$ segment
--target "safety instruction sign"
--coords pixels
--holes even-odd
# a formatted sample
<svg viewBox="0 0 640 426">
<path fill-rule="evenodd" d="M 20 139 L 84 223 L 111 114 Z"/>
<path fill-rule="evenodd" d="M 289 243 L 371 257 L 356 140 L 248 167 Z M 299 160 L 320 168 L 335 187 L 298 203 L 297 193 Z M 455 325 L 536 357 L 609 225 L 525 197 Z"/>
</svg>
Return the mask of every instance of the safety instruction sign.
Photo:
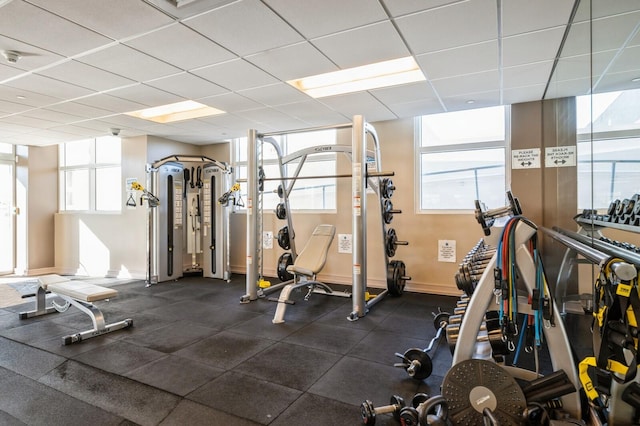
<svg viewBox="0 0 640 426">
<path fill-rule="evenodd" d="M 438 262 L 447 262 L 456 263 L 456 240 L 438 240 Z"/>
<path fill-rule="evenodd" d="M 512 169 L 527 169 L 540 168 L 540 148 L 531 148 L 529 149 L 512 150 Z"/>
<path fill-rule="evenodd" d="M 338 234 L 338 253 L 352 253 L 352 234 Z"/>
<path fill-rule="evenodd" d="M 549 168 L 556 167 L 567 167 L 576 166 L 576 145 L 572 146 L 567 146 L 551 147 L 545 148 L 545 167 Z"/>
</svg>

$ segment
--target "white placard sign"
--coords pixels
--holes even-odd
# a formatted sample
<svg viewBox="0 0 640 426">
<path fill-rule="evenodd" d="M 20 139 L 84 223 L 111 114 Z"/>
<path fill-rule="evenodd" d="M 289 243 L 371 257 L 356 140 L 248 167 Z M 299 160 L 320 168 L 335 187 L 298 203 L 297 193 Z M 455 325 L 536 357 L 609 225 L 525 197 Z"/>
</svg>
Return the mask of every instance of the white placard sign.
<svg viewBox="0 0 640 426">
<path fill-rule="evenodd" d="M 559 147 L 549 147 L 545 148 L 545 167 L 549 168 L 562 167 L 567 167 L 576 166 L 576 146 L 561 146 Z"/>
<path fill-rule="evenodd" d="M 271 231 L 264 231 L 263 234 L 263 248 L 266 249 L 272 249 L 273 247 L 273 232 Z"/>
<path fill-rule="evenodd" d="M 338 253 L 352 253 L 352 234 L 338 234 Z"/>
<path fill-rule="evenodd" d="M 445 262 L 456 263 L 456 240 L 438 240 L 438 262 Z"/>
<path fill-rule="evenodd" d="M 525 169 L 540 168 L 540 148 L 531 148 L 529 149 L 512 150 L 512 169 Z"/>
</svg>

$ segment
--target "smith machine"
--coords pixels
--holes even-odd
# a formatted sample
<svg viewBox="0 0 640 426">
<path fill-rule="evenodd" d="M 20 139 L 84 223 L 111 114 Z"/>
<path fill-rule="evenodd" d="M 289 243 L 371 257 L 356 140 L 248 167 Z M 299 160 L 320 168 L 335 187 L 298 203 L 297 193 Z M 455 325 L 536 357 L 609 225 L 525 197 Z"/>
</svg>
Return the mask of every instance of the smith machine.
<svg viewBox="0 0 640 426">
<path fill-rule="evenodd" d="M 280 305 L 273 323 L 283 322 L 284 309 L 289 302 L 285 292 L 298 283 L 289 279 L 284 282 L 266 287 L 259 285 L 264 282 L 262 274 L 263 257 L 262 252 L 262 203 L 263 181 L 268 180 L 280 180 L 278 193 L 282 200 L 278 217 L 287 220 L 287 236 L 286 246 L 292 251 L 279 259 L 278 275 L 283 279 L 291 278 L 287 269 L 294 265 L 297 255 L 288 199 L 296 179 L 310 178 L 298 175 L 307 157 L 315 152 L 342 152 L 351 158 L 353 172 L 349 175 L 319 176 L 314 177 L 352 177 L 352 292 L 334 292 L 325 284 L 314 281 L 310 282 L 312 287 L 318 286 L 324 294 L 332 294 L 352 297 L 353 310 L 347 319 L 354 321 L 365 315 L 369 309 L 388 294 L 400 296 L 407 280 L 405 264 L 398 260 L 390 261 L 398 245 L 407 245 L 406 241 L 398 241 L 395 230 L 386 228 L 394 214 L 401 211 L 394 210 L 390 200 L 394 187 L 390 179 L 382 177 L 392 176 L 394 172 L 382 172 L 381 167 L 379 141 L 373 126 L 365 122 L 363 116 L 354 116 L 352 123 L 332 127 L 304 129 L 293 131 L 260 134 L 254 130 L 250 130 L 248 136 L 247 254 L 246 293 L 241 299 L 241 303 L 248 303 L 282 288 L 284 295 L 277 301 Z M 367 290 L 366 235 L 367 213 L 367 188 L 371 189 L 379 196 L 382 219 L 382 231 L 385 244 L 385 256 L 387 271 L 387 289 L 372 297 Z M 352 129 L 352 146 L 329 145 L 311 148 L 283 157 L 279 147 L 272 137 L 277 135 L 308 132 L 326 129 Z M 280 177 L 268 178 L 261 173 L 262 143 L 272 144 L 278 154 Z M 297 169 L 292 177 L 286 177 L 284 165 L 299 159 Z M 371 136 L 375 147 L 372 151 L 367 151 L 367 135 Z"/>
<path fill-rule="evenodd" d="M 231 168 L 227 164 L 203 156 L 173 155 L 147 165 L 147 185 L 149 191 L 145 190 L 143 196 L 148 200 L 148 258 L 147 285 L 180 278 L 187 274 L 201 275 L 205 277 L 230 280 L 229 264 L 228 209 L 218 202 L 219 198 L 229 190 Z"/>
</svg>

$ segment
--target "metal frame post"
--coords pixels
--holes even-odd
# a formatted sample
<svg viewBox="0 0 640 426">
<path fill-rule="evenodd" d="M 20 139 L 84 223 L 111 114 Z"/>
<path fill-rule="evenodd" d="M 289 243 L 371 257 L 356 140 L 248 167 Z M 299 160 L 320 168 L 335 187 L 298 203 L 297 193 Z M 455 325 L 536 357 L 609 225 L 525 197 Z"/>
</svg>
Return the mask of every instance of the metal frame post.
<svg viewBox="0 0 640 426">
<path fill-rule="evenodd" d="M 247 225 L 246 240 L 247 257 L 246 258 L 246 294 L 242 301 L 250 301 L 258 299 L 257 293 L 258 265 L 257 261 L 259 256 L 258 251 L 256 233 L 258 217 L 258 203 L 256 203 L 258 193 L 257 164 L 257 131 L 253 129 L 248 130 L 247 147 L 247 198 L 246 221 Z"/>
<path fill-rule="evenodd" d="M 348 319 L 353 321 L 366 315 L 367 311 L 365 297 L 367 277 L 366 258 L 366 195 L 365 188 L 367 176 L 365 122 L 363 116 L 357 115 L 353 117 L 352 134 L 352 228 L 353 239 L 352 292 L 353 310 Z"/>
</svg>

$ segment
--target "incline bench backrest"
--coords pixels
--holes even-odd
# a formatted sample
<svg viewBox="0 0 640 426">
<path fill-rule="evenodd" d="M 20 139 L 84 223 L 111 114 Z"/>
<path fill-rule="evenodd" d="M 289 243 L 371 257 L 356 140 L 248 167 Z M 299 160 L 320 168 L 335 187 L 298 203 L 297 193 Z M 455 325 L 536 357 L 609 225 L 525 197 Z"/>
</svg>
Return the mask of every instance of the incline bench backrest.
<svg viewBox="0 0 640 426">
<path fill-rule="evenodd" d="M 287 271 L 308 276 L 313 276 L 319 272 L 324 266 L 326 261 L 329 247 L 335 235 L 335 226 L 327 224 L 323 224 L 317 226 L 313 232 L 311 237 L 300 254 L 296 258 L 294 265 L 288 266 Z"/>
</svg>

